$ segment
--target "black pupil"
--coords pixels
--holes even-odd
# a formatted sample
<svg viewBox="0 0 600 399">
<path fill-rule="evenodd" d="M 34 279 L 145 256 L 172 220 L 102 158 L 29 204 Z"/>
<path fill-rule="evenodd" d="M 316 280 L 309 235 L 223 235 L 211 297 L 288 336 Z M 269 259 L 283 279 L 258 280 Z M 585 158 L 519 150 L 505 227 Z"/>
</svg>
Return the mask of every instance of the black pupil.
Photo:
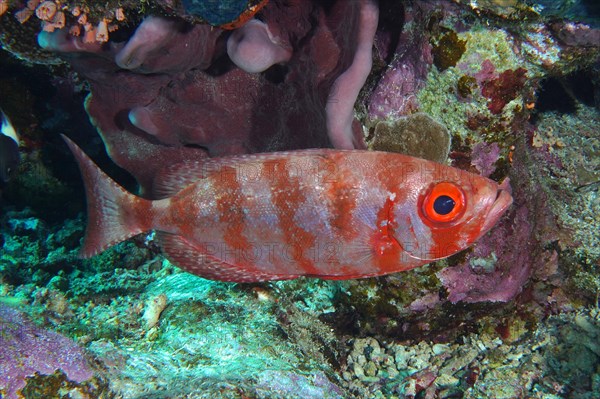
<svg viewBox="0 0 600 399">
<path fill-rule="evenodd" d="M 456 204 L 454 200 L 448 196 L 442 195 L 434 200 L 433 208 L 435 212 L 441 215 L 446 215 L 450 213 L 454 208 Z"/>
</svg>

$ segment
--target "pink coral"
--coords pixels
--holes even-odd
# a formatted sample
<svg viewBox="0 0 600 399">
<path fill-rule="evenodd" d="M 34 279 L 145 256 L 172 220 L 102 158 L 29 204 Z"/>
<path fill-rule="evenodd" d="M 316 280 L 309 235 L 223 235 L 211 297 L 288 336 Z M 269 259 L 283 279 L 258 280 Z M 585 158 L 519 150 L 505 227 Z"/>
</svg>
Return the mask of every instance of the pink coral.
<svg viewBox="0 0 600 399">
<path fill-rule="evenodd" d="M 36 374 L 49 375 L 61 369 L 71 381 L 82 382 L 93 378 L 93 372 L 86 360 L 84 351 L 71 340 L 57 333 L 37 327 L 21 312 L 0 303 L 0 352 L 0 391 L 3 391 L 7 399 L 20 398 L 19 391 L 26 386 L 26 378 Z"/>
</svg>

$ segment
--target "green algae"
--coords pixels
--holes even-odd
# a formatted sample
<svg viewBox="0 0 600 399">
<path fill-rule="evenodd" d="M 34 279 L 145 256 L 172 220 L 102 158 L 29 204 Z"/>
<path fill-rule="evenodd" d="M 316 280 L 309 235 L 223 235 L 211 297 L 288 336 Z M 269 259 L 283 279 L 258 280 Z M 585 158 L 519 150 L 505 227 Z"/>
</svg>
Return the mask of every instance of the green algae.
<svg viewBox="0 0 600 399">
<path fill-rule="evenodd" d="M 176 271 L 172 274 L 160 272 L 155 282 L 146 287 L 144 296 L 167 295 L 167 307 L 161 314 L 156 336 L 150 341 L 128 336 L 113 341 L 110 346 L 93 344 L 92 349 L 100 359 L 117 354 L 125 359 L 125 365 L 111 376 L 111 385 L 125 395 L 135 388 L 134 381 L 152 379 L 145 389 L 157 392 L 166 384 L 176 391 L 185 387 L 190 379 L 201 382 L 203 390 L 217 392 L 225 385 L 236 386 L 241 392 L 252 391 L 250 381 L 261 381 L 265 384 L 273 384 L 265 373 L 271 370 L 303 374 L 301 370 L 312 370 L 331 373 L 326 365 L 313 357 L 304 358 L 296 345 L 298 341 L 283 333 L 274 309 L 275 302 L 259 300 L 249 292 L 237 289 L 235 285 L 207 280 L 185 273 Z M 293 322 L 293 331 L 300 331 L 298 322 Z M 313 339 L 311 344 L 313 350 L 319 351 Z"/>
<path fill-rule="evenodd" d="M 512 39 L 501 29 L 485 29 L 476 26 L 468 31 L 457 34 L 459 39 L 465 42 L 465 50 L 456 64 L 442 71 L 432 67 L 428 75 L 424 88 L 416 94 L 422 110 L 444 124 L 451 132 L 462 140 L 469 138 L 475 143 L 482 141 L 480 135 L 490 136 L 484 141 L 497 142 L 505 148 L 513 143 L 503 144 L 511 134 L 511 123 L 523 110 L 522 104 L 523 99 L 519 96 L 507 104 L 500 115 L 492 115 L 487 108 L 488 100 L 482 96 L 473 76 L 481 70 L 483 60 L 489 60 L 497 71 L 514 70 L 523 65 L 523 61 L 513 52 Z M 458 101 L 457 97 L 467 98 L 469 101 Z M 474 124 L 474 118 L 478 118 L 482 122 Z M 541 71 L 535 69 L 531 78 Z M 527 70 L 532 74 L 528 65 Z"/>
</svg>

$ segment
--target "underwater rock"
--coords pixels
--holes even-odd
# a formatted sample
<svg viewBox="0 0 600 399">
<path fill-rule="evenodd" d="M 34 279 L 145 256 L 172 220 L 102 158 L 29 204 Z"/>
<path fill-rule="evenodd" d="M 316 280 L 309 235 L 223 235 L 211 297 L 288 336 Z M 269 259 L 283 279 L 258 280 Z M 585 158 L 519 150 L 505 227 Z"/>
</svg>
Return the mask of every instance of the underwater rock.
<svg viewBox="0 0 600 399">
<path fill-rule="evenodd" d="M 262 8 L 269 0 L 223 0 L 217 1 L 195 0 L 182 0 L 183 7 L 187 13 L 197 16 L 208 23 L 215 26 L 221 26 L 226 25 L 239 26 L 243 25 L 243 22 L 248 19 Z"/>
<path fill-rule="evenodd" d="M 276 392 L 281 397 L 288 399 L 342 399 L 346 393 L 339 387 L 328 380 L 324 373 L 318 372 L 310 377 L 307 377 L 290 371 L 266 370 L 258 376 L 258 380 L 256 388 L 257 394 L 263 397 L 271 397 L 272 393 Z"/>
<path fill-rule="evenodd" d="M 448 291 L 448 300 L 454 303 L 461 301 L 466 302 L 499 301 L 506 302 L 511 300 L 519 293 L 529 277 L 533 266 L 538 259 L 533 259 L 533 252 L 537 246 L 532 241 L 533 228 L 528 218 L 533 218 L 526 207 L 521 207 L 514 218 L 514 222 L 505 221 L 492 232 L 490 236 L 486 237 L 475 247 L 473 252 L 467 256 L 467 260 L 458 266 L 446 268 L 436 273 Z M 504 237 L 512 237 L 508 244 Z"/>
<path fill-rule="evenodd" d="M 380 121 L 375 125 L 373 138 L 369 142 L 369 149 L 374 150 L 400 153 L 441 163 L 445 163 L 447 159 L 450 149 L 451 137 L 447 129 L 428 115 L 423 113 L 417 113 L 391 121 Z"/>
<path fill-rule="evenodd" d="M 559 41 L 567 46 L 593 47 L 600 48 L 600 26 L 594 28 L 582 23 L 560 21 L 558 22 L 550 23 L 549 27 Z"/>
<path fill-rule="evenodd" d="M 593 304 L 597 302 L 597 294 L 600 290 L 600 234 L 600 204 L 598 192 L 600 188 L 600 138 L 597 127 L 600 122 L 600 118 L 597 109 L 579 104 L 577 112 L 573 113 L 552 109 L 537 116 L 539 120 L 533 135 L 533 159 L 541 186 L 548 200 L 548 207 L 561 227 L 562 233 L 557 241 L 558 263 L 563 274 L 559 286 L 563 286 L 567 296 Z"/>
<path fill-rule="evenodd" d="M 432 47 L 429 41 L 429 35 L 426 31 L 428 12 L 428 4 L 421 2 L 417 2 L 408 7 L 405 13 L 406 21 L 402 31 L 397 37 L 391 33 L 387 40 L 398 45 L 393 51 L 393 58 L 379 79 L 375 87 L 368 97 L 366 105 L 369 122 L 405 116 L 419 110 L 419 102 L 417 98 L 417 92 L 424 86 L 430 67 L 433 63 Z M 384 39 L 380 35 L 380 40 Z"/>
<path fill-rule="evenodd" d="M 112 392 L 117 396 L 127 398 L 153 397 L 260 398 L 350 398 L 349 393 L 343 388 L 330 363 L 338 354 L 329 345 L 339 343 L 329 327 L 320 321 L 312 311 L 293 310 L 295 305 L 285 298 L 295 290 L 271 291 L 272 300 L 256 298 L 253 287 L 232 285 L 203 279 L 180 271 L 166 263 L 164 268 L 150 274 L 153 281 L 145 287 L 144 295 L 151 299 L 165 295 L 168 305 L 160 314 L 160 322 L 151 330 L 153 334 L 145 334 L 145 324 L 138 318 L 143 306 L 137 293 L 127 293 L 105 304 L 97 299 L 93 299 L 96 306 L 85 313 L 79 325 L 89 336 L 89 349 L 95 356 L 106 376 Z M 309 290 L 295 283 L 297 298 L 309 296 Z M 333 338 L 327 339 L 312 330 L 321 329 Z M 271 286 L 264 286 L 264 290 L 270 290 Z M 139 275 L 148 274 L 140 270 Z"/>
<path fill-rule="evenodd" d="M 59 59 L 52 60 L 53 54 L 45 51 L 40 52 L 37 46 L 24 46 L 30 40 L 35 39 L 34 33 L 41 28 L 44 32 L 52 32 L 65 29 L 72 36 L 81 38 L 83 43 L 103 43 L 108 41 L 110 33 L 117 31 L 120 27 L 127 26 L 129 22 L 128 18 L 133 14 L 133 20 L 137 19 L 139 11 L 131 12 L 133 8 L 139 6 L 139 2 L 109 2 L 102 4 L 89 5 L 76 2 L 31 0 L 26 2 L 11 2 L 5 16 L 6 26 L 0 35 L 0 42 L 12 53 L 20 56 L 29 61 L 43 64 L 60 63 Z M 29 35 L 20 35 L 28 31 Z M 6 1 L 1 2 L 6 6 Z M 17 25 L 21 25 L 20 29 Z"/>
<path fill-rule="evenodd" d="M 536 0 L 535 2 L 541 15 L 550 20 L 564 19 L 581 22 L 587 24 L 595 28 L 600 28 L 600 3 L 594 1 L 584 0 Z"/>
<path fill-rule="evenodd" d="M 49 65 L 57 65 L 64 62 L 60 57 L 53 53 L 44 50 L 36 45 L 36 35 L 40 29 L 39 23 L 35 21 L 31 20 L 25 23 L 20 23 L 9 11 L 0 16 L 0 42 L 2 49 L 7 51 L 19 58 L 27 62 Z"/>
</svg>

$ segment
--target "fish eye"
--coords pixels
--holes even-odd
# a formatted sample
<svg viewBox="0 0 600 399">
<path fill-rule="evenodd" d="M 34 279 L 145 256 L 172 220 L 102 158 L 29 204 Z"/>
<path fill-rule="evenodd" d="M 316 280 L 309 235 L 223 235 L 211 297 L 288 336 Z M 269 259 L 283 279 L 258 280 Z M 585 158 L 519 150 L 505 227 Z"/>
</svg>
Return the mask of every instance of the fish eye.
<svg viewBox="0 0 600 399">
<path fill-rule="evenodd" d="M 459 218 L 463 213 L 465 206 L 465 197 L 463 191 L 456 184 L 448 182 L 442 182 L 436 184 L 429 189 L 423 201 L 422 210 L 425 216 L 429 221 L 437 223 L 451 222 Z"/>
<path fill-rule="evenodd" d="M 441 195 L 435 199 L 433 203 L 433 208 L 436 213 L 440 215 L 445 215 L 449 214 L 453 210 L 457 203 L 450 197 L 446 195 Z"/>
</svg>

